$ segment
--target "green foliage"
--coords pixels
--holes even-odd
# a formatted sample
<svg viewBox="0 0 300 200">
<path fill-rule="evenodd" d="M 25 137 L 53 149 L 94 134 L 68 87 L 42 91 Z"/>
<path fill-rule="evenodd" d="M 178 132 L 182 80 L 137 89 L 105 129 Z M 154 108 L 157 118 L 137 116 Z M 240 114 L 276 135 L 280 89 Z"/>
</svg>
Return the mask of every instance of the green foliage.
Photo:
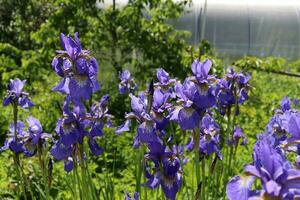
<svg viewBox="0 0 300 200">
<path fill-rule="evenodd" d="M 184 8 L 190 1 L 182 1 L 175 3 L 171 0 L 130 0 L 128 4 L 121 8 L 113 5 L 107 8 L 96 8 L 96 0 L 85 1 L 81 0 L 34 0 L 24 1 L 0 0 L 0 97 L 4 97 L 9 79 L 18 78 L 28 80 L 25 90 L 30 93 L 36 106 L 28 111 L 20 111 L 22 121 L 30 114 L 39 119 L 43 125 L 44 131 L 53 134 L 57 120 L 61 114 L 62 95 L 52 92 L 51 88 L 59 81 L 51 67 L 51 60 L 55 54 L 55 50 L 59 48 L 59 33 L 72 34 L 78 32 L 84 48 L 91 50 L 91 54 L 96 57 L 99 62 L 100 71 L 98 77 L 102 86 L 102 91 L 96 94 L 94 100 L 98 100 L 101 94 L 110 93 L 110 113 L 116 117 L 114 125 L 118 125 L 123 121 L 124 113 L 130 111 L 128 95 L 119 95 L 117 90 L 118 72 L 124 69 L 129 69 L 138 83 L 140 90 L 145 89 L 148 81 L 155 78 L 155 68 L 162 67 L 173 77 L 181 79 L 190 73 L 190 66 L 195 58 L 210 58 L 213 62 L 212 74 L 222 75 L 225 69 L 221 59 L 216 56 L 214 50 L 206 40 L 202 41 L 199 47 L 192 47 L 186 44 L 185 39 L 191 34 L 185 31 L 179 31 L 167 23 L 168 19 L 180 17 Z M 265 58 L 247 57 L 237 61 L 233 64 L 236 69 L 250 72 L 252 89 L 249 100 L 240 108 L 241 113 L 238 122 L 250 138 L 248 148 L 241 148 L 237 154 L 244 155 L 237 161 L 235 172 L 241 171 L 243 164 L 251 160 L 251 147 L 257 134 L 263 132 L 266 124 L 282 98 L 287 95 L 292 98 L 298 98 L 300 87 L 298 78 L 273 73 L 280 71 L 295 73 L 300 72 L 300 60 L 290 63 L 283 58 Z M 122 199 L 125 190 L 132 194 L 135 190 L 135 169 L 133 164 L 136 151 L 132 149 L 133 132 L 119 136 L 115 135 L 112 129 L 106 129 L 104 138 L 98 140 L 105 149 L 105 154 L 92 160 L 89 166 L 98 195 L 107 199 Z M 14 198 L 11 191 L 15 188 L 12 169 L 8 168 L 12 163 L 11 155 L 5 153 L 0 156 L 0 198 Z M 72 199 L 70 187 L 61 163 L 55 163 L 53 174 L 55 174 L 51 194 L 55 199 Z M 0 140 L 2 144 L 12 118 L 12 108 L 5 108 L 0 104 Z M 186 176 L 184 182 L 186 186 L 179 194 L 180 199 L 191 199 L 194 193 L 191 184 L 194 174 L 191 173 L 193 166 L 189 163 L 183 172 Z M 24 166 L 30 166 L 24 170 L 28 175 L 39 174 L 36 160 L 26 159 Z M 34 188 L 34 194 L 39 195 L 38 186 L 42 183 L 39 176 L 31 180 Z M 183 143 L 187 142 L 182 132 L 176 131 L 177 136 Z M 151 196 L 160 195 L 149 192 Z M 187 155 L 191 160 L 193 155 Z"/>
</svg>

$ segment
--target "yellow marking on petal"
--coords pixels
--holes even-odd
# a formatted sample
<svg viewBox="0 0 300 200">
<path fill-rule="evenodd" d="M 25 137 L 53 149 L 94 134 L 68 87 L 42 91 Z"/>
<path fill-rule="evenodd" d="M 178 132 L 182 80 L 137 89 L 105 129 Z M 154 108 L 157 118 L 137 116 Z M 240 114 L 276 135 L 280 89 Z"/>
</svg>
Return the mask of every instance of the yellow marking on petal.
<svg viewBox="0 0 300 200">
<path fill-rule="evenodd" d="M 73 76 L 75 77 L 76 82 L 78 86 L 82 88 L 82 87 L 86 86 L 87 81 L 88 77 L 84 75 L 77 75 Z"/>
</svg>

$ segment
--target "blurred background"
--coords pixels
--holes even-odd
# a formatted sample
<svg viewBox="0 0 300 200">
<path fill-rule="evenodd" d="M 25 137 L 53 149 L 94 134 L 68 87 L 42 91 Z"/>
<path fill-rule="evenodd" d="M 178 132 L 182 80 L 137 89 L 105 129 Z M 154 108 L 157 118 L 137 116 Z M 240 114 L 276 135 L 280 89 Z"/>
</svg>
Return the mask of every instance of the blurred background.
<svg viewBox="0 0 300 200">
<path fill-rule="evenodd" d="M 29 114 L 39 118 L 46 132 L 54 134 L 55 123 L 61 114 L 62 95 L 50 91 L 59 80 L 50 66 L 56 50 L 60 50 L 59 34 L 63 33 L 72 35 L 77 32 L 84 48 L 89 50 L 99 63 L 98 79 L 102 86 L 101 92 L 97 93 L 94 99 L 99 99 L 103 94 L 110 93 L 110 113 L 115 116 L 115 127 L 123 121 L 124 113 L 130 111 L 128 96 L 118 94 L 118 73 L 124 69 L 129 69 L 139 86 L 139 90 L 144 90 L 150 79 L 155 79 L 155 69 L 162 66 L 171 76 L 183 80 L 190 72 L 191 62 L 196 58 L 209 58 L 213 60 L 213 72 L 220 75 L 231 65 L 239 71 L 247 71 L 252 75 L 251 84 L 253 88 L 250 94 L 250 100 L 242 107 L 240 120 L 245 132 L 250 138 L 250 144 L 255 135 L 262 132 L 270 117 L 282 98 L 287 95 L 299 99 L 300 43 L 300 1 L 292 0 L 185 0 L 181 1 L 163 0 L 57 0 L 0 0 L 0 97 L 4 98 L 9 79 L 19 78 L 28 80 L 25 91 L 29 91 L 36 106 L 28 111 L 22 111 L 20 114 L 23 121 Z M 133 171 L 131 164 L 132 136 L 126 134 L 116 137 L 112 129 L 108 129 L 102 142 L 107 152 L 94 160 L 96 164 L 92 167 L 99 177 L 98 184 L 102 187 L 112 187 L 116 195 L 120 194 L 124 191 L 133 191 Z M 0 104 L 0 144 L 2 145 L 12 118 L 12 110 Z M 0 198 L 9 196 L 12 169 L 7 169 L 6 165 L 0 165 Z M 68 191 L 61 189 L 67 187 L 61 167 L 55 167 L 57 176 L 54 181 L 54 192 L 57 198 L 68 199 Z M 251 151 L 245 151 L 241 163 L 251 159 Z M 112 175 L 112 182 L 101 182 L 102 177 Z M 7 162 L 7 154 L 1 154 L 0 163 Z M 33 161 L 30 166 L 26 173 L 30 173 L 36 168 Z M 122 197 L 116 196 L 112 199 L 118 199 Z"/>
</svg>

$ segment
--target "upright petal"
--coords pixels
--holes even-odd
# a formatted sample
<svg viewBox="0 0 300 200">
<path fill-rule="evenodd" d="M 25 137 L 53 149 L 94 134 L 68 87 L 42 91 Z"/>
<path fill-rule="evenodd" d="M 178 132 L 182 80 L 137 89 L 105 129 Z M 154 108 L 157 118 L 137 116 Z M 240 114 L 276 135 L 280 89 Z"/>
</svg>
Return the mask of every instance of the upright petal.
<svg viewBox="0 0 300 200">
<path fill-rule="evenodd" d="M 43 130 L 41 124 L 39 120 L 31 116 L 30 115 L 27 119 L 28 127 L 30 132 L 33 133 L 38 134 L 42 133 Z"/>
</svg>

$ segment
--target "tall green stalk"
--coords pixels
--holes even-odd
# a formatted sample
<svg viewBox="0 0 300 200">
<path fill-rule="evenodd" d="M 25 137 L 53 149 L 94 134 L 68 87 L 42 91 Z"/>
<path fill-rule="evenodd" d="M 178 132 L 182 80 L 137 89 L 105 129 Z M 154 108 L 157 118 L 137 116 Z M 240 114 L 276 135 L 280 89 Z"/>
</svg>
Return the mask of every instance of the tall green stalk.
<svg viewBox="0 0 300 200">
<path fill-rule="evenodd" d="M 37 147 L 39 162 L 43 178 L 44 189 L 46 193 L 46 200 L 48 200 L 50 195 L 49 193 L 48 176 L 48 171 L 45 166 L 46 166 L 46 153 L 44 153 L 43 149 L 42 144 L 40 141 L 38 144 L 38 149 Z"/>
<path fill-rule="evenodd" d="M 24 196 L 25 200 L 27 200 L 26 191 L 25 183 L 24 179 L 25 177 L 23 176 L 22 169 L 20 163 L 19 154 L 15 152 L 14 153 L 14 162 L 16 167 L 18 183 L 18 188 L 20 183 L 21 186 L 24 194 Z M 18 107 L 17 102 L 14 102 L 13 105 L 13 110 L 14 128 L 14 140 L 16 143 L 18 142 L 17 129 L 18 111 Z M 20 199 L 20 194 L 18 194 L 18 199 Z M 19 189 L 18 191 L 20 191 Z"/>
<path fill-rule="evenodd" d="M 201 187 L 202 185 L 201 189 L 202 187 L 201 192 L 201 200 L 205 200 L 206 199 L 205 190 L 206 183 L 205 168 L 205 159 L 203 158 L 201 162 L 202 176 L 202 182 Z"/>
<path fill-rule="evenodd" d="M 194 148 L 194 152 L 195 156 L 194 158 L 194 162 L 196 173 L 196 178 L 197 186 L 201 183 L 200 168 L 200 164 L 199 159 L 200 161 L 199 148 L 198 150 L 199 146 L 200 132 L 199 128 L 195 128 L 193 131 Z"/>
<path fill-rule="evenodd" d="M 83 142 L 80 146 L 79 144 L 80 157 L 79 155 L 80 159 L 81 175 L 82 187 L 83 193 L 84 195 L 83 194 L 84 199 L 85 199 L 89 200 L 90 198 L 89 183 L 87 181 L 87 177 L 85 164 L 84 155 L 84 140 Z"/>
<path fill-rule="evenodd" d="M 77 184 L 78 188 L 80 199 L 83 199 L 83 194 L 81 188 L 81 182 L 80 178 L 78 174 L 78 167 L 77 158 L 76 151 L 73 156 L 74 170 L 73 168 L 74 172 L 76 181 L 76 186 Z"/>
<path fill-rule="evenodd" d="M 232 132 L 234 128 L 235 124 L 236 116 L 236 114 L 238 110 L 238 98 L 236 89 L 234 90 L 235 104 L 233 116 L 232 123 L 230 129 L 230 133 L 229 131 L 230 135 L 229 136 L 231 137 L 231 141 L 233 141 L 234 137 L 233 139 L 233 134 Z M 235 157 L 234 154 L 234 149 L 233 145 L 230 145 L 230 151 L 228 168 L 229 172 L 228 175 L 232 175 L 230 174 L 231 170 L 232 158 Z"/>
</svg>

